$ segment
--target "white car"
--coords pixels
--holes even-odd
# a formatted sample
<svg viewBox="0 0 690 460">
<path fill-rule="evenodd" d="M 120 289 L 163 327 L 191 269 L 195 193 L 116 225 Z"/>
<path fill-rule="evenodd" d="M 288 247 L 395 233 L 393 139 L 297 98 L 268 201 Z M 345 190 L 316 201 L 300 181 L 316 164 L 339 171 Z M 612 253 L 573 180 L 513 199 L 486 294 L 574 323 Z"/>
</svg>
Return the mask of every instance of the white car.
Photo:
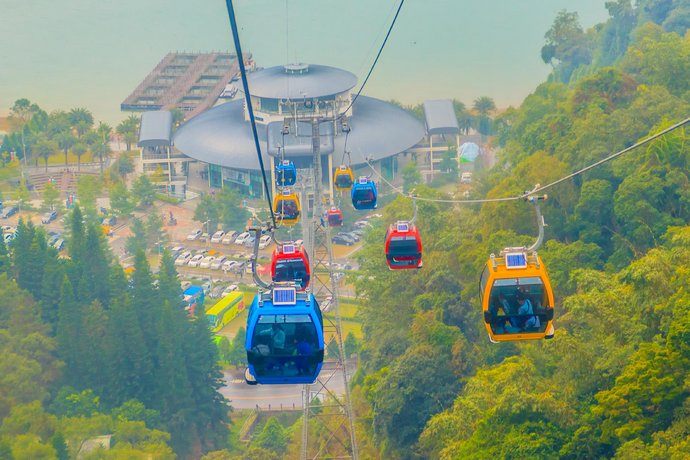
<svg viewBox="0 0 690 460">
<path fill-rule="evenodd" d="M 185 265 L 189 262 L 192 257 L 192 255 L 190 251 L 185 251 L 177 257 L 174 263 L 177 266 L 181 266 Z"/>
<path fill-rule="evenodd" d="M 201 262 L 204 258 L 204 254 L 197 254 L 189 260 L 188 265 L 190 267 L 198 267 Z"/>
<path fill-rule="evenodd" d="M 225 256 L 218 256 L 210 265 L 210 269 L 215 270 L 219 270 L 223 264 L 227 259 Z"/>
<path fill-rule="evenodd" d="M 221 243 L 221 242 L 225 235 L 225 232 L 221 230 L 217 231 L 211 236 L 211 243 Z"/>
<path fill-rule="evenodd" d="M 203 258 L 199 265 L 199 267 L 203 269 L 206 268 L 206 269 L 210 268 L 211 264 L 216 260 L 216 256 L 208 256 L 204 258 Z"/>
<path fill-rule="evenodd" d="M 237 285 L 233 284 L 231 285 L 230 285 L 222 292 L 221 297 L 224 297 L 239 289 Z"/>
<path fill-rule="evenodd" d="M 200 229 L 195 229 L 197 230 L 193 230 L 190 234 L 188 234 L 186 238 L 188 241 L 192 241 L 196 240 L 201 236 L 202 232 Z"/>
<path fill-rule="evenodd" d="M 297 239 L 299 240 L 294 241 L 294 244 L 297 246 L 302 246 L 304 242 L 303 241 L 302 239 Z"/>
<path fill-rule="evenodd" d="M 221 265 L 222 270 L 226 271 L 230 271 L 235 269 L 239 263 L 238 261 L 234 260 L 227 260 Z"/>
<path fill-rule="evenodd" d="M 227 232 L 222 240 L 222 244 L 230 244 L 234 242 L 238 235 L 238 232 L 232 230 Z"/>
<path fill-rule="evenodd" d="M 250 238 L 251 234 L 248 232 L 242 232 L 235 240 L 235 244 L 242 245 Z"/>
<path fill-rule="evenodd" d="M 271 241 L 272 240 L 271 235 L 264 235 L 260 237 L 259 245 L 259 249 L 264 249 L 270 245 Z"/>
<path fill-rule="evenodd" d="M 472 173 L 470 172 L 463 172 L 461 175 L 460 183 L 471 183 L 472 181 Z"/>
</svg>

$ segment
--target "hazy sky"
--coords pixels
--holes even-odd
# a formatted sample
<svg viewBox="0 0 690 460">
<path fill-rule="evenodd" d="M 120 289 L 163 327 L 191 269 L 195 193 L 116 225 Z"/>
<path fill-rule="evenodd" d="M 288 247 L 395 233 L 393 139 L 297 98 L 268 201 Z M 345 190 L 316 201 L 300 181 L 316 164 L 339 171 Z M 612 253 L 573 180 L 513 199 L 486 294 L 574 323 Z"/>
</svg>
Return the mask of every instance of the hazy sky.
<svg viewBox="0 0 690 460">
<path fill-rule="evenodd" d="M 0 113 L 6 113 L 14 100 L 25 96 L 48 110 L 81 106 L 91 109 L 98 118 L 114 123 L 123 118 L 118 105 L 169 51 L 233 50 L 225 2 L 217 0 L 0 0 L 4 39 L 0 44 Z M 539 58 L 544 34 L 560 9 L 576 10 L 586 28 L 607 18 L 603 0 L 407 0 L 385 51 L 364 93 L 376 97 L 416 104 L 430 98 L 455 97 L 469 104 L 478 96 L 491 95 L 499 106 L 518 104 L 550 71 Z M 363 79 L 396 9 L 398 0 L 235 0 L 243 49 L 253 53 L 258 65 L 267 67 L 297 60 L 343 67 Z"/>
</svg>

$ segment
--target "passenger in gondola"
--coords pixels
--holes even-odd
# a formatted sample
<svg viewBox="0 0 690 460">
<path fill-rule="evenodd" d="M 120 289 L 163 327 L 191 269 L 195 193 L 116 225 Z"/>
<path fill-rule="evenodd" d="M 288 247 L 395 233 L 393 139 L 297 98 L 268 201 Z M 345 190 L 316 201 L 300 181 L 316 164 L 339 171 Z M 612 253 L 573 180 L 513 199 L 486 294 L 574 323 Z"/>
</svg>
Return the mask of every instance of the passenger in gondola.
<svg viewBox="0 0 690 460">
<path fill-rule="evenodd" d="M 518 302 L 518 310 L 517 314 L 522 316 L 518 317 L 520 322 L 519 324 L 523 329 L 530 328 L 536 328 L 540 327 L 540 321 L 538 316 L 534 314 L 534 310 L 531 301 L 521 292 L 519 292 L 516 297 Z M 527 315 L 533 315 L 531 316 L 525 316 Z"/>
<path fill-rule="evenodd" d="M 512 307 L 506 297 L 501 292 L 497 297 L 495 302 L 490 306 L 490 311 L 494 320 L 493 324 L 494 326 L 494 333 L 498 334 L 502 334 L 507 332 L 511 332 L 510 328 L 517 319 L 512 317 L 517 311 Z M 498 315 L 501 308 L 504 316 L 499 317 Z M 510 321 L 510 326 L 506 327 L 506 320 Z"/>
<path fill-rule="evenodd" d="M 286 336 L 285 332 L 280 324 L 274 326 L 275 328 L 273 332 L 273 338 L 272 336 L 273 346 L 273 350 L 274 354 L 283 354 L 285 350 L 285 346 Z"/>
<path fill-rule="evenodd" d="M 307 374 L 310 372 L 309 367 L 309 358 L 314 352 L 313 348 L 307 338 L 307 334 L 302 332 L 295 339 L 295 363 L 297 370 L 300 374 Z"/>
</svg>

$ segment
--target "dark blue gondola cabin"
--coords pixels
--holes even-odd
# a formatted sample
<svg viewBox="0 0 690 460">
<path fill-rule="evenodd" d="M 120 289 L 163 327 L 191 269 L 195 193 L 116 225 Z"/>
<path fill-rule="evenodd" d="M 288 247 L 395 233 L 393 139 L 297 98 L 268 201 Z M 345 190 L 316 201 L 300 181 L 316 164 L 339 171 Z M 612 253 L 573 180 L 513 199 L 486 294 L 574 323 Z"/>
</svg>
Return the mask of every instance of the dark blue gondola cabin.
<svg viewBox="0 0 690 460">
<path fill-rule="evenodd" d="M 275 283 L 286 282 L 292 282 L 297 283 L 299 290 L 303 290 L 309 285 L 310 277 L 310 268 L 308 255 L 303 247 L 294 243 L 288 242 L 277 246 L 274 250 L 272 255 L 271 270 L 272 281 Z"/>
<path fill-rule="evenodd" d="M 374 182 L 366 177 L 360 177 L 357 182 L 353 186 L 351 193 L 353 207 L 358 210 L 367 210 L 376 209 L 377 205 L 377 190 Z"/>
<path fill-rule="evenodd" d="M 293 162 L 289 160 L 282 160 L 276 167 L 276 185 L 279 187 L 291 186 L 296 183 L 297 173 L 296 168 Z"/>
<path fill-rule="evenodd" d="M 417 269 L 422 267 L 422 244 L 418 230 L 414 224 L 404 221 L 400 221 L 390 225 L 387 231 L 385 239 L 385 251 L 387 264 L 390 270 L 409 269 Z"/>
<path fill-rule="evenodd" d="M 322 367 L 324 351 L 323 323 L 320 308 L 311 292 L 298 292 L 294 286 L 275 286 L 272 290 L 258 293 L 249 309 L 245 342 L 248 365 L 245 375 L 249 384 L 309 384 L 314 383 Z"/>
</svg>

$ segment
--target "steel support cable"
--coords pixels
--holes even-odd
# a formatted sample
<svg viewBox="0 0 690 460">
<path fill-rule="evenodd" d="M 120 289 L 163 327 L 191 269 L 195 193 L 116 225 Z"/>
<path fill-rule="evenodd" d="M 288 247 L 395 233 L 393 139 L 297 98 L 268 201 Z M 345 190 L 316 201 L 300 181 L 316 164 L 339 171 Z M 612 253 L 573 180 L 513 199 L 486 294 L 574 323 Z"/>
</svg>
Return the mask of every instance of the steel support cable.
<svg viewBox="0 0 690 460">
<path fill-rule="evenodd" d="M 395 186 L 378 173 L 374 167 L 368 159 L 365 160 L 367 164 L 372 170 L 375 175 L 390 187 L 396 193 L 402 196 L 416 200 L 431 202 L 457 204 L 468 204 L 498 202 L 514 201 L 526 199 L 527 197 L 545 190 L 586 172 L 612 160 L 652 141 L 681 127 L 690 122 L 690 118 L 687 118 L 675 124 L 622 150 L 608 156 L 596 162 L 546 185 L 538 187 L 528 192 L 515 196 L 499 198 L 491 198 L 468 200 L 435 199 L 422 197 L 405 193 L 400 188 Z"/>
<path fill-rule="evenodd" d="M 277 226 L 271 199 L 271 195 L 262 158 L 260 144 L 249 90 L 246 71 L 240 42 L 234 9 L 232 0 L 226 0 L 226 4 L 238 61 L 241 74 L 244 93 L 251 124 L 255 146 L 257 153 L 267 200 L 268 202 L 271 219 L 273 226 Z"/>
<path fill-rule="evenodd" d="M 393 29 L 399 14 L 405 1 L 406 0 L 401 0 L 394 17 L 384 39 L 372 64 L 368 72 L 366 77 L 355 96 L 350 103 L 343 113 L 336 118 L 338 120 L 340 119 L 350 110 L 361 93 L 372 73 L 380 57 L 388 39 Z"/>
</svg>

